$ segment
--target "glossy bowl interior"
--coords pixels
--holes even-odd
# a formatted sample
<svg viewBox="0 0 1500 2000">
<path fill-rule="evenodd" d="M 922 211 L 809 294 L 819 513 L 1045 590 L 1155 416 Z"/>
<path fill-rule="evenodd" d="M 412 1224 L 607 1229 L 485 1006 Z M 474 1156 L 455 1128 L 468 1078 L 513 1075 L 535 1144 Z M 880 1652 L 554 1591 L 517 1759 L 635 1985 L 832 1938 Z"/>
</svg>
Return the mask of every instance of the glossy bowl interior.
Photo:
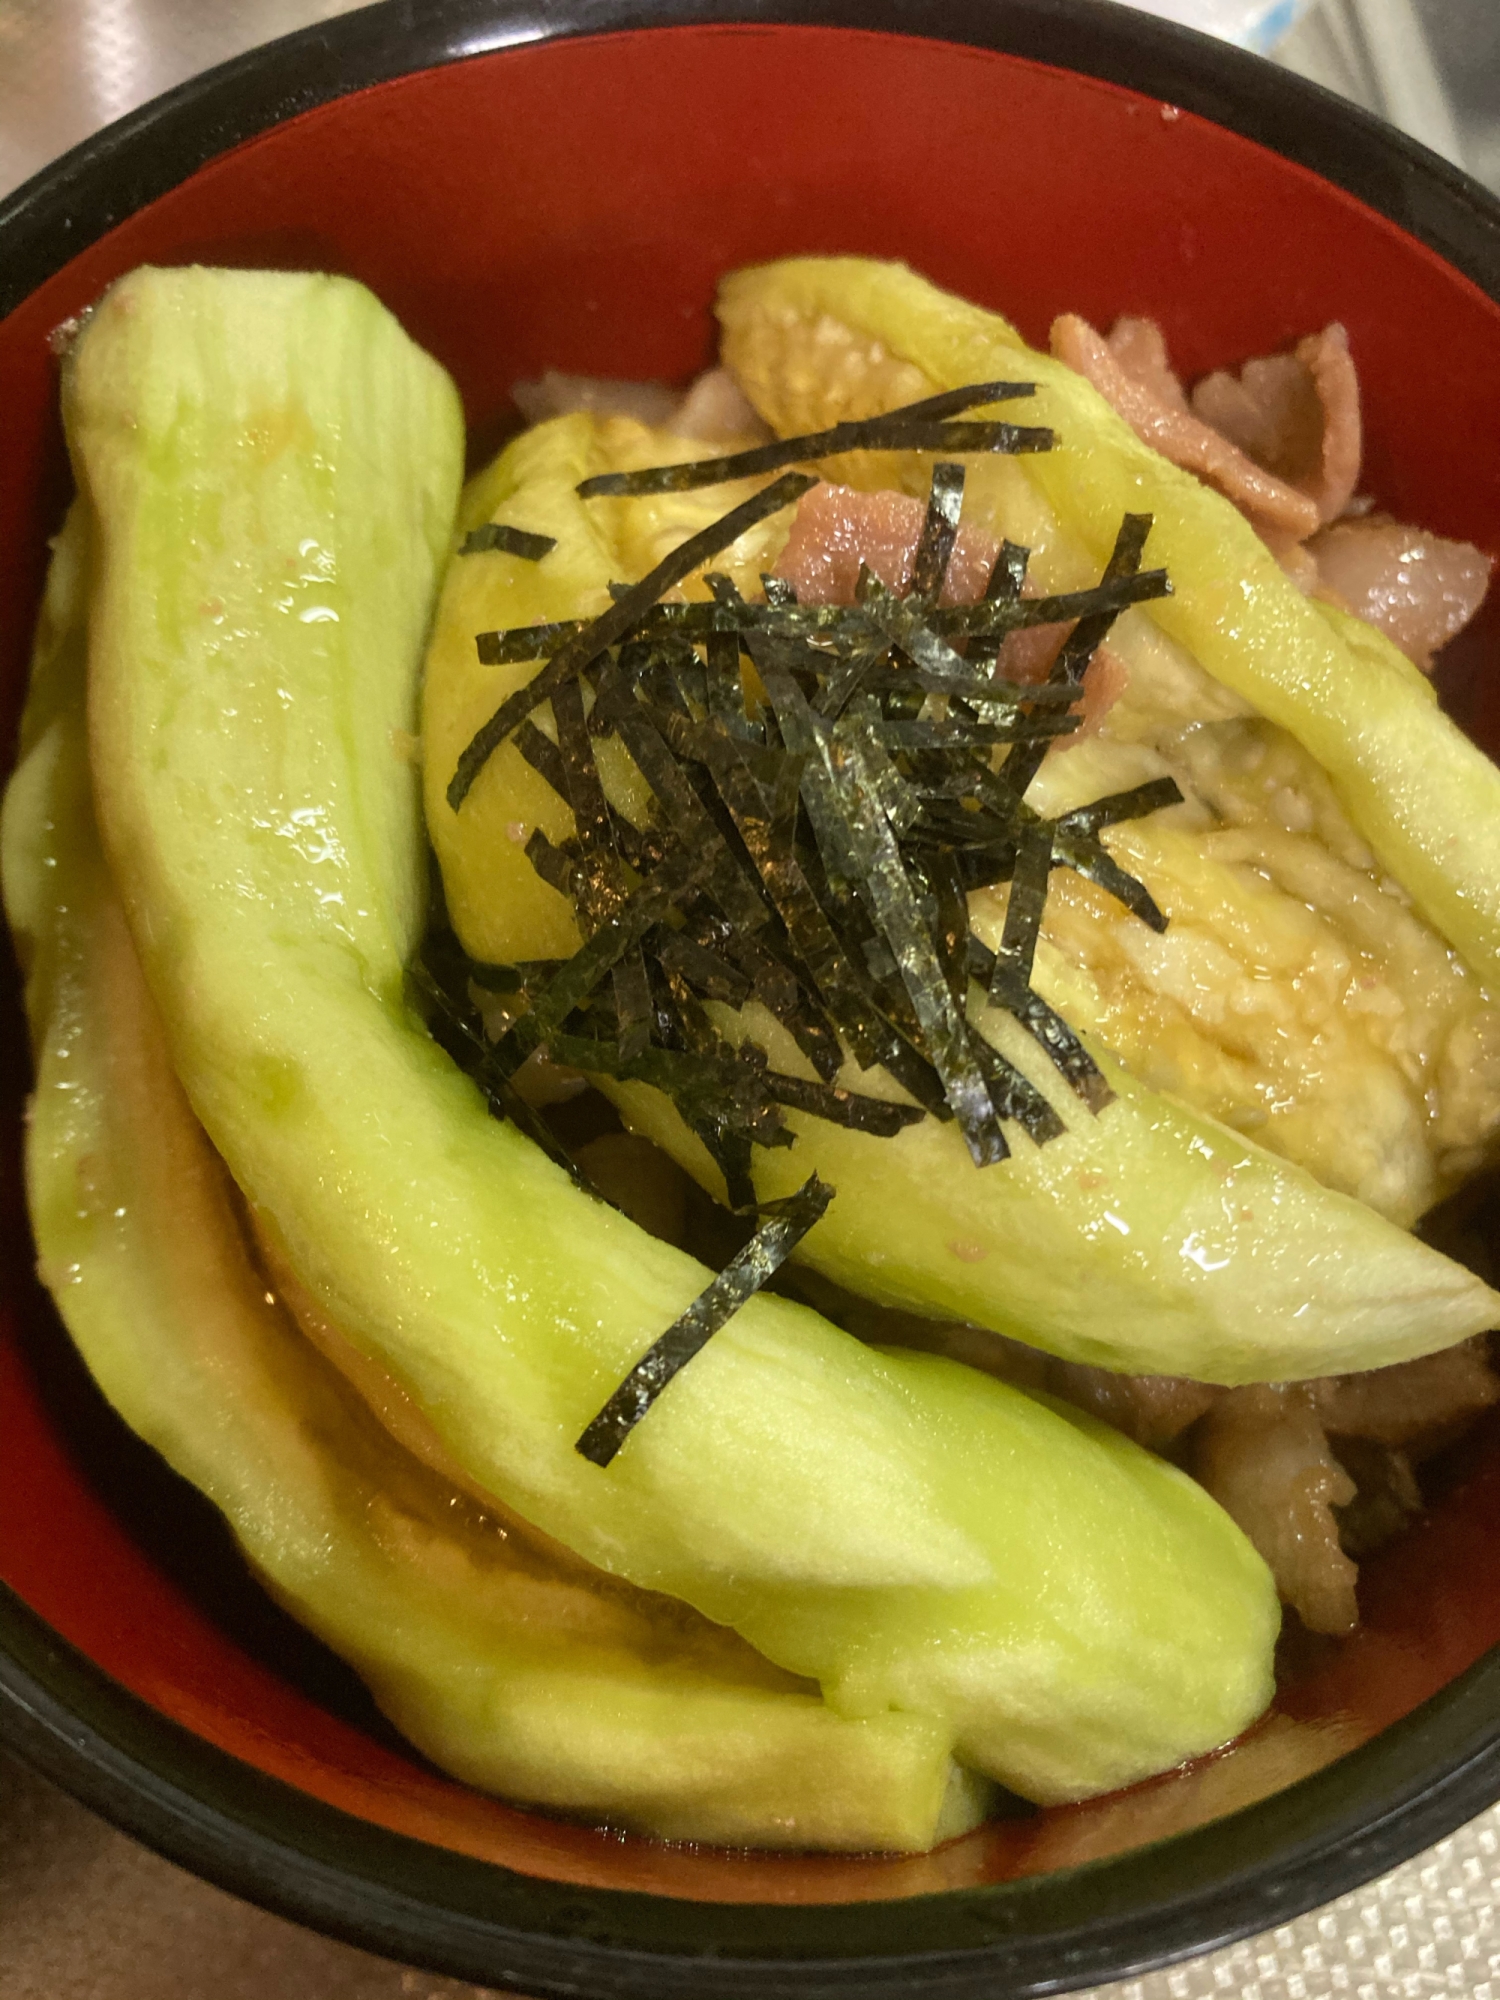
<svg viewBox="0 0 1500 2000">
<path fill-rule="evenodd" d="M 1369 435 L 1365 483 L 1394 514 L 1499 551 L 1500 363 L 1500 213 L 1458 177 L 1332 101 L 1233 52 L 1083 0 L 953 6 L 941 42 L 887 31 L 915 20 L 896 0 L 837 26 L 837 8 L 739 26 L 686 8 L 549 10 L 546 27 L 500 0 L 369 10 L 251 57 L 105 135 L 0 209 L 0 725 L 10 743 L 45 556 L 68 490 L 48 332 L 140 261 L 336 268 L 367 281 L 458 378 L 479 446 L 510 423 L 509 384 L 544 368 L 682 380 L 712 357 L 714 281 L 743 263 L 804 250 L 900 257 L 1043 339 L 1057 310 L 1156 317 L 1189 377 L 1342 319 L 1361 368 Z M 1500 1438 L 1481 1440 L 1428 1520 L 1364 1573 L 1361 1635 L 1298 1654 L 1277 1716 L 1238 1751 L 1113 1802 L 1003 1821 L 921 1860 L 734 1856 L 623 1839 L 510 1808 L 452 1784 L 401 1745 L 348 1672 L 258 1593 L 212 1512 L 126 1434 L 97 1398 L 30 1274 L 16 1146 L 26 1064 L 11 985 L 0 1410 L 0 1730 L 41 1768 L 180 1860 L 305 1920 L 474 1979 L 581 1993 L 1040 1992 L 1119 1974 L 1286 1917 L 1412 1852 L 1500 1794 L 1500 1582 Z M 1450 674 L 1452 700 L 1481 740 L 1500 745 L 1485 629 Z M 1248 132 L 1352 182 L 1364 199 L 1246 136 Z M 1482 1207 L 1466 1224 L 1480 1255 L 1490 1228 Z"/>
</svg>

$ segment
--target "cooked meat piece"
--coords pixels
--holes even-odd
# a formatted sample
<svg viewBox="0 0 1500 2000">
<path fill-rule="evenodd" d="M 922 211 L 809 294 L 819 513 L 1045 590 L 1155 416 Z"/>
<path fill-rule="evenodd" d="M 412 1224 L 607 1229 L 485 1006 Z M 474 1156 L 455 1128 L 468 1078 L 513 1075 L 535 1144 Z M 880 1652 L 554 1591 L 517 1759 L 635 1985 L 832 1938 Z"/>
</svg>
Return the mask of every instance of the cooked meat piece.
<svg viewBox="0 0 1500 2000">
<path fill-rule="evenodd" d="M 1327 1432 L 1403 1448 L 1420 1458 L 1457 1437 L 1480 1413 L 1500 1400 L 1500 1381 L 1489 1362 L 1487 1341 L 1482 1336 L 1415 1361 L 1367 1372 L 1325 1379 L 1305 1385 L 1319 1420 Z"/>
<path fill-rule="evenodd" d="M 1190 405 L 1171 366 L 1160 330 L 1149 320 L 1123 318 L 1105 338 L 1078 316 L 1064 315 L 1052 325 L 1052 352 L 1090 381 L 1145 442 L 1218 488 L 1248 515 L 1299 589 L 1327 596 L 1382 631 L 1426 672 L 1435 653 L 1470 621 L 1486 592 L 1492 561 L 1478 549 L 1378 518 L 1341 520 L 1354 495 L 1363 451 L 1358 378 L 1344 328 L 1336 323 L 1300 341 L 1292 353 L 1253 358 L 1236 373 L 1216 371 L 1195 385 Z"/>
<path fill-rule="evenodd" d="M 581 411 L 602 417 L 627 416 L 649 426 L 669 425 L 681 399 L 678 392 L 658 382 L 638 382 L 567 374 L 549 369 L 540 378 L 513 383 L 510 396 L 529 425 Z"/>
<path fill-rule="evenodd" d="M 889 588 L 899 593 L 907 590 L 926 513 L 925 502 L 894 490 L 866 491 L 824 482 L 802 497 L 774 574 L 794 586 L 800 599 L 809 603 L 853 603 L 862 562 Z M 946 604 L 971 603 L 983 597 L 1000 545 L 980 528 L 961 523 L 946 573 L 940 601 Z M 1084 675 L 1081 729 L 1058 746 L 1062 749 L 1091 735 L 1126 687 L 1129 673 L 1123 660 L 1101 644 Z M 1027 684 L 1046 679 L 1069 627 L 1053 626 L 1019 632 L 1006 639 L 1000 664 L 1008 678 Z M 1023 595 L 1038 595 L 1028 579 Z"/>
<path fill-rule="evenodd" d="M 1336 323 L 1298 343 L 1295 353 L 1251 359 L 1236 375 L 1220 370 L 1193 388 L 1193 412 L 1261 466 L 1312 499 L 1325 524 L 1341 515 L 1353 497 L 1360 470 L 1362 437 L 1358 380 L 1344 328 Z"/>
<path fill-rule="evenodd" d="M 1101 641 L 1085 671 L 1082 684 L 1084 695 L 1079 729 L 1074 733 L 1057 741 L 1056 752 L 1062 754 L 1095 734 L 1106 716 L 1125 693 L 1129 684 L 1129 668 L 1123 657 Z"/>
<path fill-rule="evenodd" d="M 1449 540 L 1378 517 L 1336 523 L 1320 532 L 1307 546 L 1317 563 L 1320 584 L 1358 616 L 1380 629 L 1424 671 L 1431 671 L 1434 654 L 1468 624 L 1485 597 L 1492 566 L 1491 558 L 1470 544 Z"/>
<path fill-rule="evenodd" d="M 1355 1499 L 1355 1483 L 1333 1453 L 1305 1388 L 1294 1384 L 1233 1389 L 1217 1399 L 1194 1434 L 1192 1471 L 1239 1525 L 1270 1566 L 1280 1594 L 1313 1632 L 1341 1635 L 1357 1625 L 1356 1565 L 1342 1550 L 1334 1511 Z"/>
<path fill-rule="evenodd" d="M 1064 315 L 1053 323 L 1050 343 L 1055 356 L 1085 376 L 1142 440 L 1185 469 L 1207 480 L 1245 511 L 1259 527 L 1278 529 L 1299 540 L 1315 531 L 1321 518 L 1316 502 L 1264 468 L 1189 409 L 1175 406 L 1162 394 L 1157 370 L 1136 375 L 1095 329 L 1077 315 Z M 1136 339 L 1125 344 L 1125 352 L 1138 356 L 1141 343 Z"/>
<path fill-rule="evenodd" d="M 1422 1509 L 1422 1497 L 1407 1454 L 1368 1440 L 1342 1437 L 1337 1441 L 1338 1459 L 1356 1483 L 1355 1499 L 1336 1509 L 1341 1544 L 1346 1554 L 1359 1561 L 1377 1552 L 1401 1532 Z"/>
<path fill-rule="evenodd" d="M 1224 1393 L 1213 1386 L 1172 1377 L 1122 1375 L 1085 1365 L 1051 1361 L 1043 1387 L 1114 1426 L 1151 1450 L 1165 1453 Z"/>
<path fill-rule="evenodd" d="M 1164 336 L 1155 322 L 1148 319 L 1125 316 L 1117 319 L 1105 339 L 1110 351 L 1127 373 L 1153 393 L 1167 408 L 1188 413 L 1188 398 L 1169 358 Z"/>
<path fill-rule="evenodd" d="M 926 514 L 924 501 L 896 491 L 867 491 L 825 482 L 811 489 L 800 502 L 774 574 L 793 585 L 801 599 L 816 603 L 853 604 L 862 562 L 891 590 L 901 595 L 909 588 L 913 563 Z M 985 532 L 965 522 L 959 526 L 940 598 L 944 604 L 973 603 L 983 596 L 1000 545 Z M 1048 634 L 1054 654 L 1058 641 Z"/>
<path fill-rule="evenodd" d="M 727 368 L 708 369 L 695 380 L 670 418 L 670 428 L 683 437 L 721 444 L 743 444 L 753 440 L 769 440 L 772 435 Z"/>
</svg>

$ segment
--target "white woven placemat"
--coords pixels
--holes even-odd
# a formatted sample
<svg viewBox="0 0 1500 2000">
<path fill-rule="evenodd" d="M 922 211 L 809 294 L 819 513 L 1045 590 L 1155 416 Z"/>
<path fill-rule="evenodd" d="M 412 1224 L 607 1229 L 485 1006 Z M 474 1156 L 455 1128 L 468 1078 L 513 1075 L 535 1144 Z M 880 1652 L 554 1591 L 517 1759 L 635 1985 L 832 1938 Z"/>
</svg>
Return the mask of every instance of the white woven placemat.
<svg viewBox="0 0 1500 2000">
<path fill-rule="evenodd" d="M 481 1990 L 398 1966 L 310 1934 L 213 1889 L 148 1853 L 4 1758 L 0 1758 L 0 2000 L 481 2000 Z M 1333 2000 L 1421 2000 L 1432 1994 L 1500 2000 L 1500 1811 L 1499 1806 L 1401 1869 L 1292 1924 L 1161 1973 L 1096 1989 L 1089 2000 Z M 108 121 L 217 61 L 292 29 L 348 10 L 349 0 L 0 0 L 0 195 Z"/>
</svg>

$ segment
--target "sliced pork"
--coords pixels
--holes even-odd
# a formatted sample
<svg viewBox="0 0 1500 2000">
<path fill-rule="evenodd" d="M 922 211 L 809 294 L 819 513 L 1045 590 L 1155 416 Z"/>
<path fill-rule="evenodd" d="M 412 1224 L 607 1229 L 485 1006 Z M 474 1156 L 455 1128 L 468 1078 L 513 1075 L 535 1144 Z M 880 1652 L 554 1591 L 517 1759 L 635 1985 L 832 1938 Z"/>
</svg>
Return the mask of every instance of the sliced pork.
<svg viewBox="0 0 1500 2000">
<path fill-rule="evenodd" d="M 925 502 L 895 491 L 868 492 L 825 482 L 809 490 L 799 504 L 787 542 L 775 566 L 775 576 L 791 584 L 805 603 L 853 603 L 862 562 L 892 592 L 907 591 L 926 514 Z M 956 536 L 939 601 L 945 604 L 972 603 L 983 597 L 1000 545 L 981 529 L 962 523 Z M 1105 645 L 1098 646 L 1083 679 L 1080 730 L 1058 744 L 1062 750 L 1092 734 L 1129 682 L 1126 663 Z M 1053 626 L 1014 633 L 1005 642 L 1000 664 L 1006 677 L 1025 684 L 1046 679 L 1069 627 Z M 1028 580 L 1023 595 L 1038 594 Z"/>
<path fill-rule="evenodd" d="M 1264 468 L 1184 404 L 1173 402 L 1156 366 L 1142 363 L 1145 345 L 1138 333 L 1122 344 L 1122 352 L 1132 358 L 1130 366 L 1088 322 L 1073 314 L 1056 319 L 1051 330 L 1051 352 L 1089 381 L 1141 439 L 1175 463 L 1216 487 L 1256 521 L 1300 540 L 1314 532 L 1322 520 L 1316 502 Z"/>
<path fill-rule="evenodd" d="M 1308 1385 L 1319 1421 L 1328 1432 L 1404 1449 L 1420 1459 L 1457 1437 L 1477 1416 L 1500 1400 L 1500 1383 L 1490 1365 L 1486 1341 L 1481 1337 L 1411 1362 L 1357 1374 L 1326 1378 Z"/>
<path fill-rule="evenodd" d="M 910 588 L 913 565 L 925 518 L 924 502 L 896 491 L 867 492 L 825 482 L 811 489 L 802 499 L 774 574 L 793 585 L 804 602 L 853 604 L 862 562 L 889 590 L 902 595 Z M 992 537 L 969 524 L 959 525 L 940 597 L 943 604 L 973 603 L 982 598 L 1000 546 Z"/>
<path fill-rule="evenodd" d="M 1359 381 L 1344 327 L 1336 323 L 1301 340 L 1291 353 L 1252 358 L 1236 372 L 1216 371 L 1197 383 L 1189 398 L 1171 365 L 1162 333 L 1152 320 L 1122 317 L 1105 337 L 1078 316 L 1064 315 L 1052 327 L 1053 354 L 1086 377 L 1146 443 L 1219 489 L 1245 513 L 1300 590 L 1328 598 L 1382 631 L 1424 671 L 1431 671 L 1434 654 L 1468 623 L 1486 594 L 1492 563 L 1480 550 L 1376 517 L 1344 518 L 1354 498 L 1363 453 Z"/>
<path fill-rule="evenodd" d="M 1337 522 L 1317 535 L 1306 547 L 1316 563 L 1320 586 L 1359 617 L 1378 628 L 1424 671 L 1431 672 L 1435 653 L 1467 625 L 1486 596 L 1493 561 L 1473 545 L 1448 540 L 1382 517 Z"/>
<path fill-rule="evenodd" d="M 1335 1510 L 1355 1500 L 1356 1484 L 1334 1454 L 1304 1387 L 1272 1384 L 1231 1390 L 1217 1399 L 1195 1433 L 1191 1471 L 1238 1524 L 1271 1568 L 1279 1594 L 1315 1633 L 1338 1634 L 1353 1630 L 1359 1620 L 1356 1596 L 1357 1566 L 1343 1550 Z"/>
<path fill-rule="evenodd" d="M 1149 391 L 1168 409 L 1186 413 L 1189 406 L 1184 388 L 1170 361 L 1164 336 L 1156 323 L 1149 319 L 1125 316 L 1116 320 L 1105 340 L 1111 354 L 1126 372 Z"/>
<path fill-rule="evenodd" d="M 1313 501 L 1324 524 L 1344 513 L 1354 495 L 1362 458 L 1362 434 L 1358 380 L 1344 327 L 1336 323 L 1300 341 L 1293 353 L 1247 360 L 1237 375 L 1220 370 L 1198 383 L 1192 392 L 1192 411 L 1253 460 Z"/>
</svg>

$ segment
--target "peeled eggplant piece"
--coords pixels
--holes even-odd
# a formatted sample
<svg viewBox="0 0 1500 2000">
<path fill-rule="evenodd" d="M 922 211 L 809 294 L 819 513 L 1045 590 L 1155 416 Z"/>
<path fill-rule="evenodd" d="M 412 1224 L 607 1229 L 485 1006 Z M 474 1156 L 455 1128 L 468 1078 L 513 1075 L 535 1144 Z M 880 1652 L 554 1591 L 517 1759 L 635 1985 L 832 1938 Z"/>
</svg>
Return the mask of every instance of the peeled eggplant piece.
<svg viewBox="0 0 1500 2000">
<path fill-rule="evenodd" d="M 1365 1206 L 1184 1103 L 1150 1089 L 1092 1044 L 1117 1098 L 1096 1115 L 1079 1102 L 1032 1040 L 1005 1014 L 978 1015 L 982 1030 L 1049 1100 L 1067 1131 L 1041 1147 L 1014 1131 L 1011 1158 L 977 1170 L 955 1125 L 926 1120 L 888 1139 L 789 1112 L 795 1147 L 754 1150 L 753 1181 L 762 1201 L 790 1195 L 815 1169 L 839 1194 L 797 1256 L 845 1287 L 885 1304 L 976 1322 L 1066 1358 L 1122 1370 L 1233 1384 L 1365 1369 L 1435 1351 L 1500 1322 L 1500 1300 L 1480 1280 Z M 475 958 L 503 963 L 570 955 L 581 941 L 569 900 L 537 877 L 524 852 L 534 826 L 559 842 L 573 830 L 570 809 L 511 744 L 497 751 L 456 813 L 444 793 L 460 750 L 500 700 L 537 671 L 535 661 L 487 668 L 474 649 L 475 632 L 587 615 L 607 603 L 610 578 L 638 573 L 631 557 L 663 540 L 662 506 L 678 539 L 727 510 L 724 488 L 648 500 L 581 500 L 573 489 L 582 477 L 671 451 L 671 440 L 632 424 L 573 416 L 523 434 L 468 489 L 460 513 L 466 527 L 492 515 L 542 527 L 558 544 L 542 565 L 497 555 L 450 564 L 428 652 L 423 711 L 426 807 L 454 926 Z M 597 1078 L 633 1129 L 658 1143 L 722 1201 L 724 1178 L 666 1097 L 648 1085 Z M 782 1073 L 813 1074 L 788 1034 L 753 1004 L 742 1013 L 712 1005 L 714 1022 L 730 1041 L 751 1035 Z M 617 744 L 599 738 L 595 754 L 619 810 L 643 822 L 648 793 Z M 754 576 L 777 551 L 764 537 L 728 552 L 731 573 Z M 885 1075 L 848 1063 L 839 1081 L 858 1092 L 896 1094 Z M 1111 905 L 1112 919 L 1146 933 L 1139 921 Z"/>
<path fill-rule="evenodd" d="M 27 752 L 7 792 L 2 837 L 5 900 L 24 959 L 38 1079 L 26 1144 L 27 1179 L 41 1271 L 93 1376 L 123 1419 L 220 1508 L 271 1594 L 361 1672 L 384 1711 L 415 1744 L 451 1773 L 516 1800 L 593 1816 L 665 1839 L 844 1849 L 923 1849 L 981 1818 L 988 1788 L 953 1764 L 942 1724 L 913 1714 L 843 1718 L 733 1635 L 565 1556 L 458 1490 L 400 1449 L 292 1324 L 248 1250 L 228 1179 L 183 1096 L 94 832 L 84 738 L 82 518 L 75 516 L 57 551 L 26 731 Z"/>
<path fill-rule="evenodd" d="M 401 977 L 420 936 L 421 838 L 413 773 L 403 759 L 433 581 L 450 528 L 459 439 L 452 391 L 363 292 L 325 280 L 147 270 L 108 294 L 70 357 L 64 412 L 93 534 L 89 699 L 92 766 L 105 849 L 187 1095 L 265 1232 L 321 1310 L 413 1399 L 464 1476 L 599 1568 L 685 1600 L 787 1670 L 816 1681 L 836 1714 L 930 1718 L 963 1763 L 1038 1800 L 1076 1798 L 1127 1783 L 1231 1738 L 1265 1707 L 1278 1614 L 1267 1570 L 1223 1513 L 1190 1480 L 1117 1436 L 935 1357 L 879 1355 L 784 1298 L 756 1296 L 673 1382 L 606 1471 L 583 1460 L 573 1442 L 636 1360 L 707 1282 L 703 1269 L 582 1192 L 512 1126 L 500 1125 L 408 1007 Z"/>
</svg>

